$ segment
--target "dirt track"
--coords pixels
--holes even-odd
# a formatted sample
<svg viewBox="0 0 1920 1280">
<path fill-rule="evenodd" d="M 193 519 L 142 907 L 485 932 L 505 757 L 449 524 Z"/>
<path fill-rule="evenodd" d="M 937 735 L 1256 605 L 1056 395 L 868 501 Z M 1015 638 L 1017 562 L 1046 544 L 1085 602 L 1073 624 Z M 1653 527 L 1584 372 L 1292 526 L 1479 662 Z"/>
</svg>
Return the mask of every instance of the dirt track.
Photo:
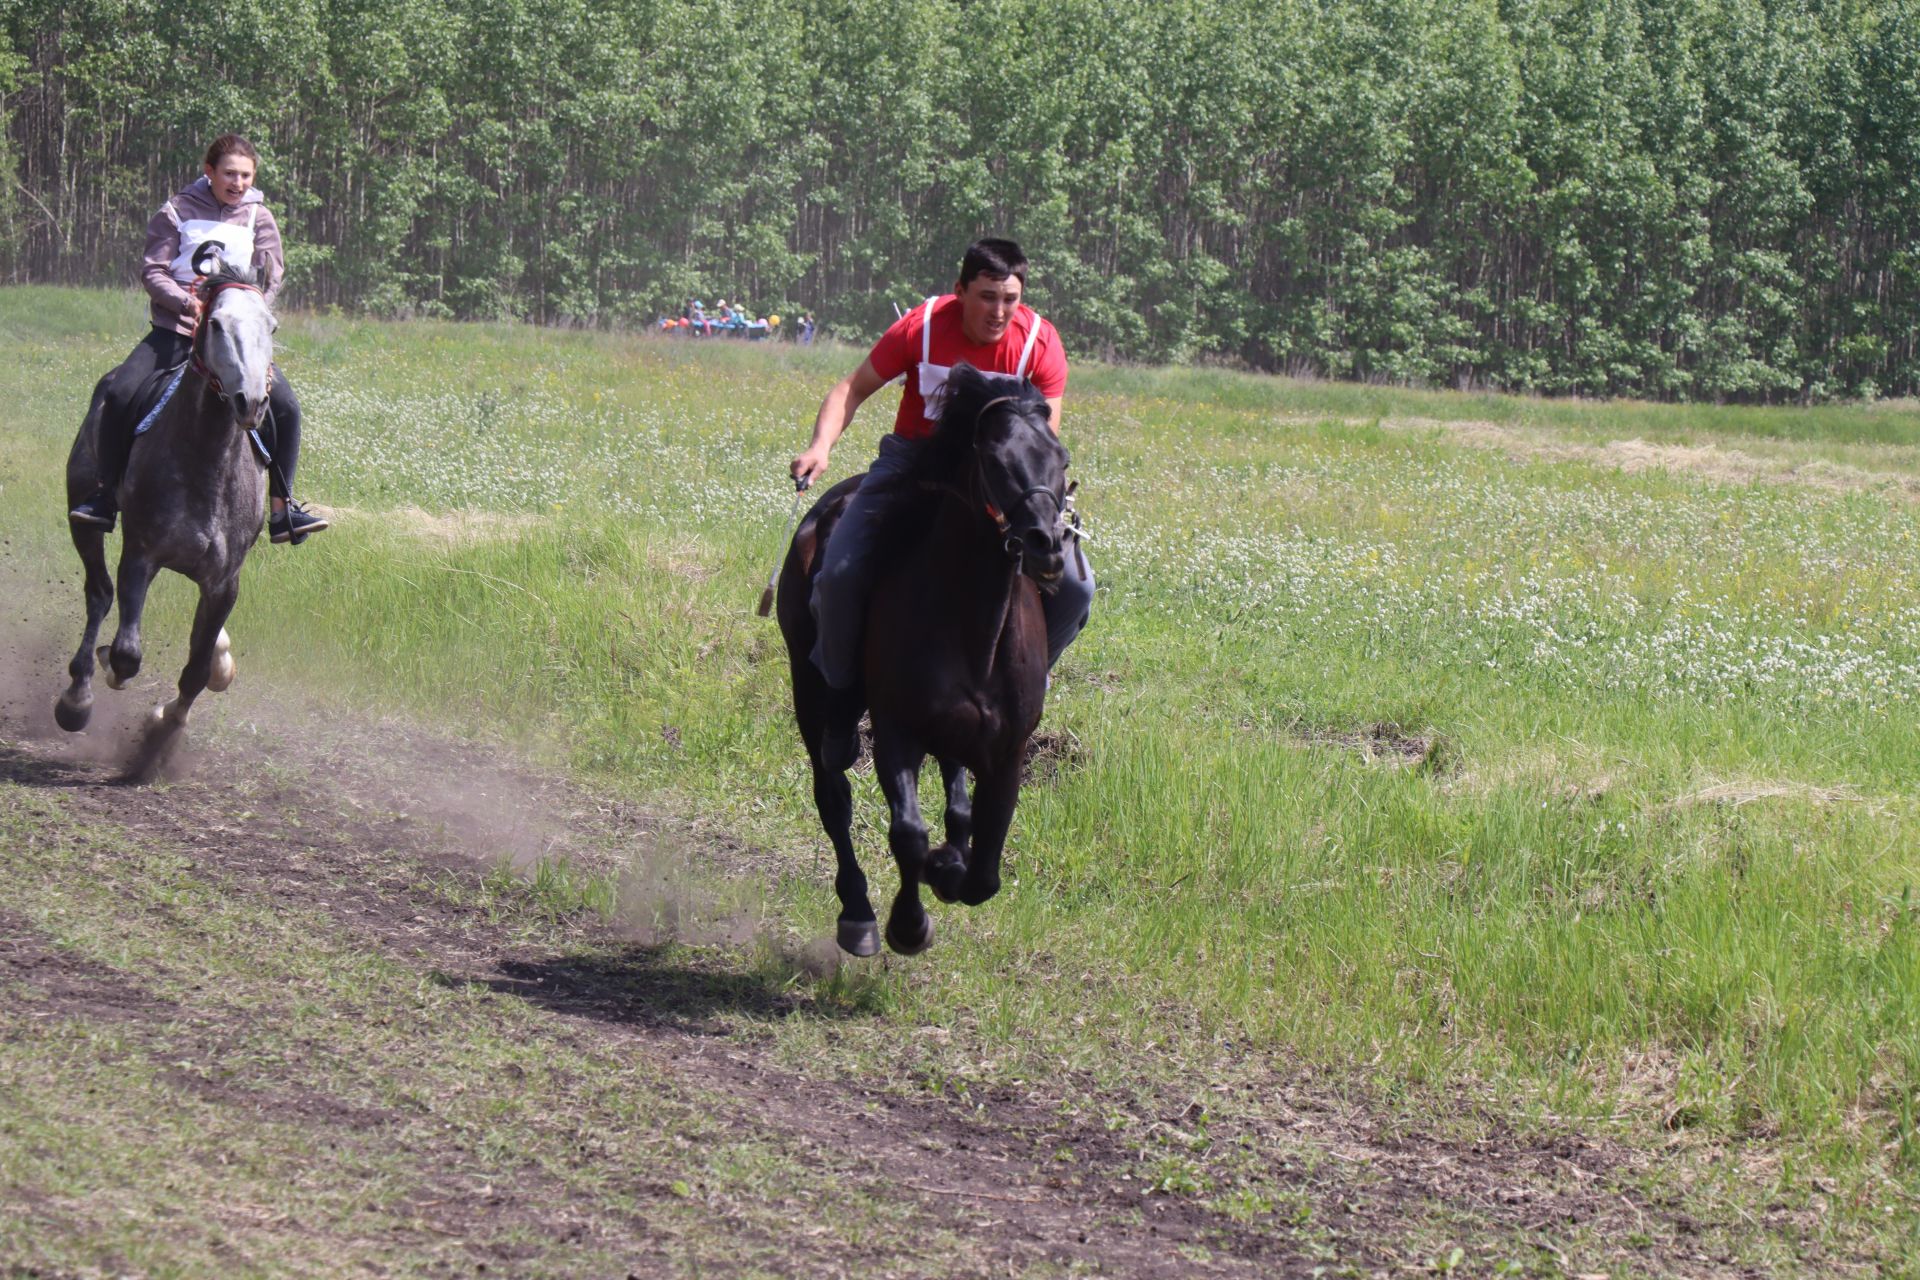
<svg viewBox="0 0 1920 1280">
<path fill-rule="evenodd" d="M 1205 1140 L 1209 1193 L 1156 1184 L 1152 1157 L 1207 1118 L 1179 1106 L 1114 1122 L 1115 1109 L 1139 1105 L 1070 1075 L 1042 1081 L 1000 1080 L 958 1095 L 795 1068 L 767 1029 L 782 1020 L 858 1017 L 815 995 L 816 961 L 796 954 L 782 976 L 723 943 L 691 947 L 579 914 L 555 923 L 490 891 L 476 851 L 522 859 L 556 850 L 695 848 L 690 858 L 750 870 L 754 851 L 397 725 L 309 727 L 302 747 L 263 750 L 243 713 L 198 734 L 183 778 L 151 788 L 117 782 L 111 723 L 76 741 L 49 732 L 40 682 L 0 708 L 0 833 L 32 829 L 166 858 L 222 908 L 288 920 L 458 1000 L 440 1034 L 507 1039 L 645 1082 L 692 1129 L 622 1135 L 600 1100 L 548 1095 L 524 1066 L 482 1076 L 556 1135 L 550 1156 L 495 1150 L 454 1119 L 466 1101 L 381 1105 L 326 1084 L 362 1036 L 405 1038 L 404 1020 L 340 1005 L 346 1041 L 294 1038 L 269 1068 L 229 1068 L 232 1045 L 267 1034 L 249 1015 L 176 979 L 156 981 L 49 935 L 47 920 L 0 907 L 0 1045 L 32 1050 L 52 1026 L 110 1032 L 120 1052 L 162 1063 L 156 1095 L 244 1129 L 254 1117 L 311 1151 L 380 1152 L 409 1188 L 380 1211 L 212 1210 L 248 1274 L 298 1271 L 278 1258 L 288 1232 L 336 1243 L 342 1273 L 603 1275 L 609 1259 L 633 1274 L 1262 1276 L 1426 1272 L 1457 1239 L 1481 1275 L 1503 1257 L 1532 1274 L 1747 1274 L 1703 1223 L 1636 1190 L 1650 1155 L 1594 1137 L 1520 1138 L 1483 1124 L 1475 1142 L 1372 1114 L 1343 1089 L 1269 1065 L 1221 1082 Z M 38 1251 L 0 1240 L 0 1274 L 70 1275 L 48 1259 L 92 1256 L 101 1274 L 144 1274 L 143 1262 L 87 1240 L 111 1237 L 81 1201 L 9 1180 L 0 1160 L 0 1197 L 62 1247 Z M 656 1168 L 666 1143 L 685 1149 L 725 1138 L 777 1166 L 779 1195 L 708 1192 Z M 1254 1210 L 1226 1211 L 1235 1188 L 1259 1188 Z M 83 851 L 78 857 L 132 876 L 131 864 Z M 115 1199 L 138 1210 L 142 1189 L 129 1185 Z M 851 1241 L 835 1223 L 871 1222 Z"/>
</svg>

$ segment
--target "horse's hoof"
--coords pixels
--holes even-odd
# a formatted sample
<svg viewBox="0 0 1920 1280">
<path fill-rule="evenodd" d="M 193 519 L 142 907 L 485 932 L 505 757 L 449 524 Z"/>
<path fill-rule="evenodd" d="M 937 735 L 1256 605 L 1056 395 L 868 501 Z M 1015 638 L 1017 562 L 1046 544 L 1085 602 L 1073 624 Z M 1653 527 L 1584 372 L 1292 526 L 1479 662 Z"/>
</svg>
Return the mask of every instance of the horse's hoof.
<svg viewBox="0 0 1920 1280">
<path fill-rule="evenodd" d="M 903 956 L 915 956 L 924 952 L 931 946 L 934 935 L 934 926 L 932 916 L 923 912 L 922 917 L 925 927 L 918 940 L 904 940 L 900 938 L 894 926 L 894 919 L 890 917 L 886 933 L 887 944 L 892 951 Z"/>
<path fill-rule="evenodd" d="M 62 730 L 69 732 L 77 732 L 84 729 L 90 721 L 92 700 L 90 696 L 82 700 L 71 700 L 63 694 L 55 703 L 54 714 L 56 722 Z"/>
<path fill-rule="evenodd" d="M 861 958 L 870 957 L 878 953 L 880 946 L 879 932 L 877 922 L 872 920 L 860 921 L 842 920 L 838 923 L 836 941 L 841 950 L 853 956 Z"/>
<path fill-rule="evenodd" d="M 996 896 L 1001 886 L 999 877 L 996 875 L 990 879 L 982 878 L 972 883 L 961 886 L 958 899 L 962 904 L 970 906 L 979 906 Z"/>
<path fill-rule="evenodd" d="M 185 728 L 189 713 L 175 710 L 176 703 L 170 702 L 152 707 L 148 718 L 151 726 L 156 730 L 176 731 Z"/>
<path fill-rule="evenodd" d="M 226 691 L 232 684 L 236 670 L 235 662 L 230 653 L 222 651 L 217 653 L 211 664 L 207 684 L 208 690 L 217 693 Z"/>
<path fill-rule="evenodd" d="M 937 899 L 946 904 L 958 904 L 966 873 L 966 863 L 951 845 L 943 844 L 930 852 L 923 866 L 922 879 Z"/>
<path fill-rule="evenodd" d="M 96 663 L 100 670 L 102 680 L 110 689 L 117 690 L 123 689 L 124 685 L 111 663 L 109 646 L 103 645 L 96 650 Z"/>
</svg>

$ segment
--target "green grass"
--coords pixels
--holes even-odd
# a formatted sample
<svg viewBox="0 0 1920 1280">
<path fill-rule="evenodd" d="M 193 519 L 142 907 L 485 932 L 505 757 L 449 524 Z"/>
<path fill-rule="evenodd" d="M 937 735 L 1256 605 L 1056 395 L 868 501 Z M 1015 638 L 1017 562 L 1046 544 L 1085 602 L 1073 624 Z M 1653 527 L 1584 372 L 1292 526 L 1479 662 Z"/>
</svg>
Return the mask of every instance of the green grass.
<svg viewBox="0 0 1920 1280">
<path fill-rule="evenodd" d="M 1490 422 L 1548 446 L 1631 438 L 1754 451 L 1784 441 L 1792 457 L 1920 476 L 1920 412 L 1909 406 L 1789 410 L 1581 403 L 1290 382 L 1219 372 L 1076 368 L 1065 420 L 1102 586 L 1092 626 L 1057 672 L 1046 724 L 1082 744 L 1056 779 L 1024 793 L 1001 897 L 974 913 L 941 911 L 934 953 L 829 979 L 908 1025 L 965 1025 L 996 1047 L 1000 1071 L 1074 1069 L 1125 1079 L 1140 1045 L 1351 1064 L 1401 1086 L 1490 1088 L 1523 1114 L 1624 1115 L 1629 1133 L 1763 1143 L 1844 1183 L 1836 1214 L 1909 1216 L 1920 1181 L 1920 839 L 1914 766 L 1920 749 L 1920 513 L 1884 487 L 1729 483 L 1689 472 L 1633 471 L 1543 449 L 1515 457 L 1421 422 Z M 464 729 L 508 733 L 586 777 L 723 825 L 777 861 L 770 911 L 799 938 L 824 935 L 836 911 L 787 696 L 778 630 L 750 612 L 786 532 L 785 468 L 822 393 L 858 354 L 293 315 L 280 338 L 309 422 L 301 490 L 342 512 L 335 529 L 298 550 L 257 549 L 232 629 L 245 678 L 300 685 L 350 707 L 393 706 Z M 136 307 L 122 296 L 39 289 L 0 291 L 0 326 L 14 355 L 0 382 L 0 533 L 20 563 L 72 581 L 54 477 L 91 383 L 139 334 Z M 795 1056 L 873 1070 L 894 1031 L 801 1024 L 774 1030 Z M 147 635 L 156 667 L 173 665 L 191 601 L 177 581 L 158 592 Z M 1380 726 L 1431 744 L 1419 768 L 1388 763 L 1349 746 Z M 835 478 L 862 466 L 892 409 L 877 400 L 835 453 Z M 877 789 L 861 778 L 856 836 L 888 891 Z M 550 871 L 555 899 L 576 905 L 608 891 Z"/>
</svg>

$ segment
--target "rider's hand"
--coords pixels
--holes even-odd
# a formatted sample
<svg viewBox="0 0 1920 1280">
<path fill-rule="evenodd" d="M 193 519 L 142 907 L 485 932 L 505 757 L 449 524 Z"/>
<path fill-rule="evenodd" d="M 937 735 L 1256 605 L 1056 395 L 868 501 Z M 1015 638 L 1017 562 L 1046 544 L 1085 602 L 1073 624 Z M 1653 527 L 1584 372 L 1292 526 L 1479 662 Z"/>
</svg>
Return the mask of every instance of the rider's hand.
<svg viewBox="0 0 1920 1280">
<path fill-rule="evenodd" d="M 187 296 L 185 303 L 182 309 L 183 316 L 189 319 L 197 319 L 202 309 L 201 299 L 197 293 L 190 292 Z"/>
<path fill-rule="evenodd" d="M 813 446 L 792 460 L 790 470 L 796 482 L 803 487 L 810 484 L 826 471 L 828 464 L 829 446 Z"/>
</svg>

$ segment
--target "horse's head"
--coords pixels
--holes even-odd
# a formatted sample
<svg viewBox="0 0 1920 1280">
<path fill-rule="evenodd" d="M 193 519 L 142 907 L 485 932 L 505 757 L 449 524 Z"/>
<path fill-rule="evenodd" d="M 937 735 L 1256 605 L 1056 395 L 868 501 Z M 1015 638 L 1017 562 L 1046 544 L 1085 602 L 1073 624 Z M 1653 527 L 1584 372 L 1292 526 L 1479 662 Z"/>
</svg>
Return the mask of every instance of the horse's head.
<svg viewBox="0 0 1920 1280">
<path fill-rule="evenodd" d="M 237 423 L 250 428 L 258 425 L 266 409 L 272 375 L 274 318 L 251 271 L 237 270 L 214 256 L 204 260 L 213 268 L 195 287 L 203 307 L 192 347 L 195 367 L 206 376 L 213 390 L 232 407 Z M 198 270 L 204 259 L 195 260 Z"/>
<path fill-rule="evenodd" d="M 983 373 L 962 362 L 949 375 L 939 434 L 951 449 L 965 443 L 973 454 L 975 495 L 1000 529 L 1008 555 L 1045 591 L 1057 587 L 1065 567 L 1064 548 L 1068 453 L 1049 427 L 1050 408 L 1043 394 L 1025 378 Z"/>
</svg>

